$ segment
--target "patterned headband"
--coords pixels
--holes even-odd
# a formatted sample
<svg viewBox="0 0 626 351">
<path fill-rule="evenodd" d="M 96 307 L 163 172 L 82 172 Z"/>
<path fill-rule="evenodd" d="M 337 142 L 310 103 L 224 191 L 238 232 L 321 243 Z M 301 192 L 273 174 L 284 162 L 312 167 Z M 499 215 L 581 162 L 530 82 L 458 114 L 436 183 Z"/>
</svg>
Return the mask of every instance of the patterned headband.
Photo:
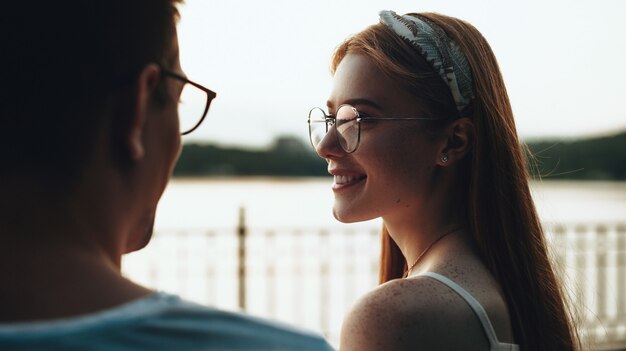
<svg viewBox="0 0 626 351">
<path fill-rule="evenodd" d="M 470 68 L 464 55 L 459 48 L 445 33 L 440 27 L 423 17 L 401 16 L 392 11 L 380 11 L 380 21 L 395 33 L 412 44 L 439 75 L 449 87 L 459 112 L 466 108 L 474 97 L 472 86 L 472 78 Z"/>
</svg>

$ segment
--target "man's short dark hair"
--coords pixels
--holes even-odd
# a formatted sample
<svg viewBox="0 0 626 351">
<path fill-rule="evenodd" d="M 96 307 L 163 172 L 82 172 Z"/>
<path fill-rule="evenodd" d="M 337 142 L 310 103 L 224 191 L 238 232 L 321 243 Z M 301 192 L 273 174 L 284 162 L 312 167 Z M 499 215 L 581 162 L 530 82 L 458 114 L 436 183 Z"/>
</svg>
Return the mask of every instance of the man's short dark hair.
<svg viewBox="0 0 626 351">
<path fill-rule="evenodd" d="M 119 89 L 133 84 L 141 69 L 151 62 L 162 63 L 171 43 L 178 14 L 175 6 L 178 0 L 71 0 L 59 1 L 40 0 L 36 1 L 12 1 L 10 5 L 4 5 L 0 21 L 0 72 L 0 177 L 28 175 L 42 180 L 49 179 L 59 180 L 76 178 L 91 153 L 96 129 L 103 125 L 102 111 L 109 96 Z"/>
</svg>

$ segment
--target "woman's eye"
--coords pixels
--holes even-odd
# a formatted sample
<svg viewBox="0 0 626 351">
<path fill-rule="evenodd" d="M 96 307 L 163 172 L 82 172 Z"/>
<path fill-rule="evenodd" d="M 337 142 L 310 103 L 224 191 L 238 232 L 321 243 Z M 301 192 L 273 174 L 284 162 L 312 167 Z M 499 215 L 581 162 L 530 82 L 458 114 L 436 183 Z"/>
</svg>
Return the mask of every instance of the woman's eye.
<svg viewBox="0 0 626 351">
<path fill-rule="evenodd" d="M 371 116 L 362 114 L 360 114 L 361 119 L 361 123 L 365 125 L 372 124 L 377 121 L 374 119 L 370 119 Z"/>
<path fill-rule="evenodd" d="M 372 117 L 373 117 L 373 115 L 369 113 L 365 112 L 359 111 L 359 116 L 366 119 Z"/>
</svg>

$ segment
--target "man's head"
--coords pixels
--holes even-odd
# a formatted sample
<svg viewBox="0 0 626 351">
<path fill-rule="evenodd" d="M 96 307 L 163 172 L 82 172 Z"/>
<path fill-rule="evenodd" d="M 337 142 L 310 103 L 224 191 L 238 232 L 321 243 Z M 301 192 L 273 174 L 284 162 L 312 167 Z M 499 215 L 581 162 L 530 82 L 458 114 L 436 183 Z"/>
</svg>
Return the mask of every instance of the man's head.
<svg viewBox="0 0 626 351">
<path fill-rule="evenodd" d="M 0 179 L 7 177 L 30 178 L 43 184 L 65 189 L 75 182 L 92 156 L 99 131 L 104 128 L 112 130 L 112 138 L 124 139 L 132 125 L 128 115 L 132 113 L 138 79 L 146 67 L 151 63 L 179 71 L 177 45 L 172 44 L 176 36 L 175 23 L 178 15 L 175 6 L 178 0 L 71 0 L 59 2 L 43 1 L 14 2 L 4 7 L 0 33 L 2 49 L 0 75 Z M 163 104 L 167 103 L 167 90 L 174 82 L 155 72 L 155 93 L 160 94 Z M 125 150 L 112 150 L 113 159 L 122 167 L 128 163 Z M 118 143 L 118 148 L 124 149 L 123 143 Z"/>
<path fill-rule="evenodd" d="M 180 151 L 178 101 L 184 86 L 188 85 L 180 66 L 175 25 L 178 13 L 175 6 L 180 0 L 69 0 L 61 2 L 39 0 L 34 2 L 14 2 L 2 9 L 6 19 L 0 20 L 0 64 L 0 186 L 3 196 L 0 207 L 8 215 L 1 223 L 2 231 L 27 239 L 26 233 L 58 241 L 63 238 L 88 242 L 103 247 L 114 256 L 143 247 L 150 238 L 157 204 L 170 176 Z"/>
</svg>

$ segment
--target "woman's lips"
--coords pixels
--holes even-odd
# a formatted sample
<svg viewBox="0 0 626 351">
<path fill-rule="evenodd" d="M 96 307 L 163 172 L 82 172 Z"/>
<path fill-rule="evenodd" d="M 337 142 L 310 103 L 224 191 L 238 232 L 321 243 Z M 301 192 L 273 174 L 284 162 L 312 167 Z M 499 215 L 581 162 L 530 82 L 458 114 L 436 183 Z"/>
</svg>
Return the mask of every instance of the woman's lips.
<svg viewBox="0 0 626 351">
<path fill-rule="evenodd" d="M 333 190 L 338 190 L 347 188 L 354 185 L 358 184 L 363 181 L 367 177 L 364 175 L 334 175 L 334 183 L 332 187 Z"/>
</svg>

